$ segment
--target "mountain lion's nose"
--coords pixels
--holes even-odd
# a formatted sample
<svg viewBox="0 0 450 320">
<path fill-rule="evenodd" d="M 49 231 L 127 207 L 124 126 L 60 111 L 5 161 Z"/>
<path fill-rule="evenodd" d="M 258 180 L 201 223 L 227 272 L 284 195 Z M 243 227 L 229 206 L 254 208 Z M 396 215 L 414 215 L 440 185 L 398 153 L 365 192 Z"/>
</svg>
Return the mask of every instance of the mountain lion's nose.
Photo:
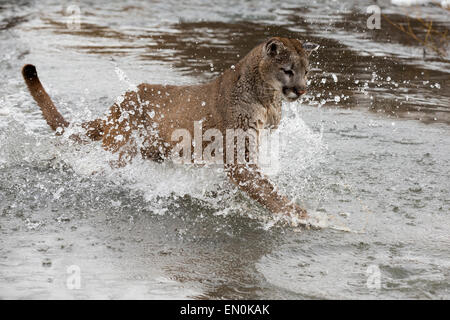
<svg viewBox="0 0 450 320">
<path fill-rule="evenodd" d="M 307 92 L 306 88 L 304 88 L 294 87 L 293 89 L 296 94 L 300 96 L 306 93 Z"/>
</svg>

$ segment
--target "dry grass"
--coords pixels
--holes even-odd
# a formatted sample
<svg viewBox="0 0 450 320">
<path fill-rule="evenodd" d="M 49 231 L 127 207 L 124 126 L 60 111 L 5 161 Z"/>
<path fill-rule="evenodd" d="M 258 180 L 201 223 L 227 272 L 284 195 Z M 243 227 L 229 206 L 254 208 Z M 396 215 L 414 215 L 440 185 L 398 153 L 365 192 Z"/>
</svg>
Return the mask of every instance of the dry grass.
<svg viewBox="0 0 450 320">
<path fill-rule="evenodd" d="M 448 28 L 444 31 L 440 31 L 436 30 L 433 26 L 433 21 L 425 19 L 420 17 L 420 15 L 416 18 L 412 18 L 408 15 L 406 15 L 406 21 L 403 23 L 398 23 L 393 21 L 388 17 L 384 14 L 382 14 L 382 18 L 394 27 L 407 35 L 417 42 L 426 49 L 430 49 L 443 58 L 448 56 L 448 50 L 447 50 L 449 42 L 448 35 Z M 414 28 L 412 27 L 411 22 L 415 22 L 416 27 Z"/>
</svg>

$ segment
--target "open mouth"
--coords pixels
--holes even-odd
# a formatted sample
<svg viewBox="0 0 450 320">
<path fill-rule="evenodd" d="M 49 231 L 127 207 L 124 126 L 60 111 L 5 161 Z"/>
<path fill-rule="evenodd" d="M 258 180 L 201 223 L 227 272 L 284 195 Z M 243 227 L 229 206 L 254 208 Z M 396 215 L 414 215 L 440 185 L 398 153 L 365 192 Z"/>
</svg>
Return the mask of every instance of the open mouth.
<svg viewBox="0 0 450 320">
<path fill-rule="evenodd" d="M 283 94 L 284 99 L 289 102 L 293 102 L 299 99 L 301 95 L 287 95 Z"/>
</svg>

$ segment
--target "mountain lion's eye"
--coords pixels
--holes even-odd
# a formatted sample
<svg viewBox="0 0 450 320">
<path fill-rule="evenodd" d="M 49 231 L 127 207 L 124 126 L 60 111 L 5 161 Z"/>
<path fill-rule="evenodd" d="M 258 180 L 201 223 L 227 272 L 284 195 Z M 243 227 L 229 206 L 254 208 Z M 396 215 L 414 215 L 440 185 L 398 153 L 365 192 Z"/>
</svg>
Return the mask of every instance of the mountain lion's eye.
<svg viewBox="0 0 450 320">
<path fill-rule="evenodd" d="M 305 72 L 305 77 L 307 75 L 309 71 L 307 69 Z"/>
<path fill-rule="evenodd" d="M 289 76 L 293 76 L 294 74 L 295 73 L 291 70 L 286 69 L 282 68 L 281 69 L 285 74 Z"/>
</svg>

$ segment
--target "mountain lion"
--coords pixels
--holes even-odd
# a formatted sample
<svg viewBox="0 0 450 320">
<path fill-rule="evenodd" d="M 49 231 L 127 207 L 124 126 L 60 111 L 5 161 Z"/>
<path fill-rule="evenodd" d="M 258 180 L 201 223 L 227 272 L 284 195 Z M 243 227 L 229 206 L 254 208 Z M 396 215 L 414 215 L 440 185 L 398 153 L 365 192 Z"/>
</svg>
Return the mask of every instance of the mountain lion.
<svg viewBox="0 0 450 320">
<path fill-rule="evenodd" d="M 239 129 L 258 133 L 264 129 L 276 129 L 280 123 L 282 99 L 293 102 L 306 92 L 307 74 L 309 70 L 308 58 L 311 52 L 318 49 L 318 45 L 311 43 L 303 43 L 298 40 L 278 37 L 273 37 L 253 49 L 238 63 L 210 82 L 198 85 L 182 86 L 141 84 L 134 90 L 129 91 L 111 107 L 108 114 L 103 118 L 83 123 L 82 127 L 86 130 L 86 136 L 95 141 L 100 141 L 105 149 L 118 154 L 118 163 L 123 166 L 139 153 L 145 158 L 159 161 L 167 159 L 178 142 L 172 139 L 173 130 L 184 128 L 194 137 L 193 123 L 200 121 L 204 131 L 214 128 L 224 133 L 228 129 Z M 281 214 L 296 218 L 302 224 L 307 224 L 306 220 L 308 216 L 305 210 L 282 195 L 262 172 L 256 163 L 233 163 L 223 160 L 224 167 L 231 181 L 250 196 L 275 214 Z M 27 64 L 23 68 L 22 73 L 31 94 L 41 109 L 45 119 L 52 129 L 60 135 L 69 124 L 58 111 L 40 82 L 35 66 Z M 245 152 L 249 152 L 247 146 Z"/>
</svg>

